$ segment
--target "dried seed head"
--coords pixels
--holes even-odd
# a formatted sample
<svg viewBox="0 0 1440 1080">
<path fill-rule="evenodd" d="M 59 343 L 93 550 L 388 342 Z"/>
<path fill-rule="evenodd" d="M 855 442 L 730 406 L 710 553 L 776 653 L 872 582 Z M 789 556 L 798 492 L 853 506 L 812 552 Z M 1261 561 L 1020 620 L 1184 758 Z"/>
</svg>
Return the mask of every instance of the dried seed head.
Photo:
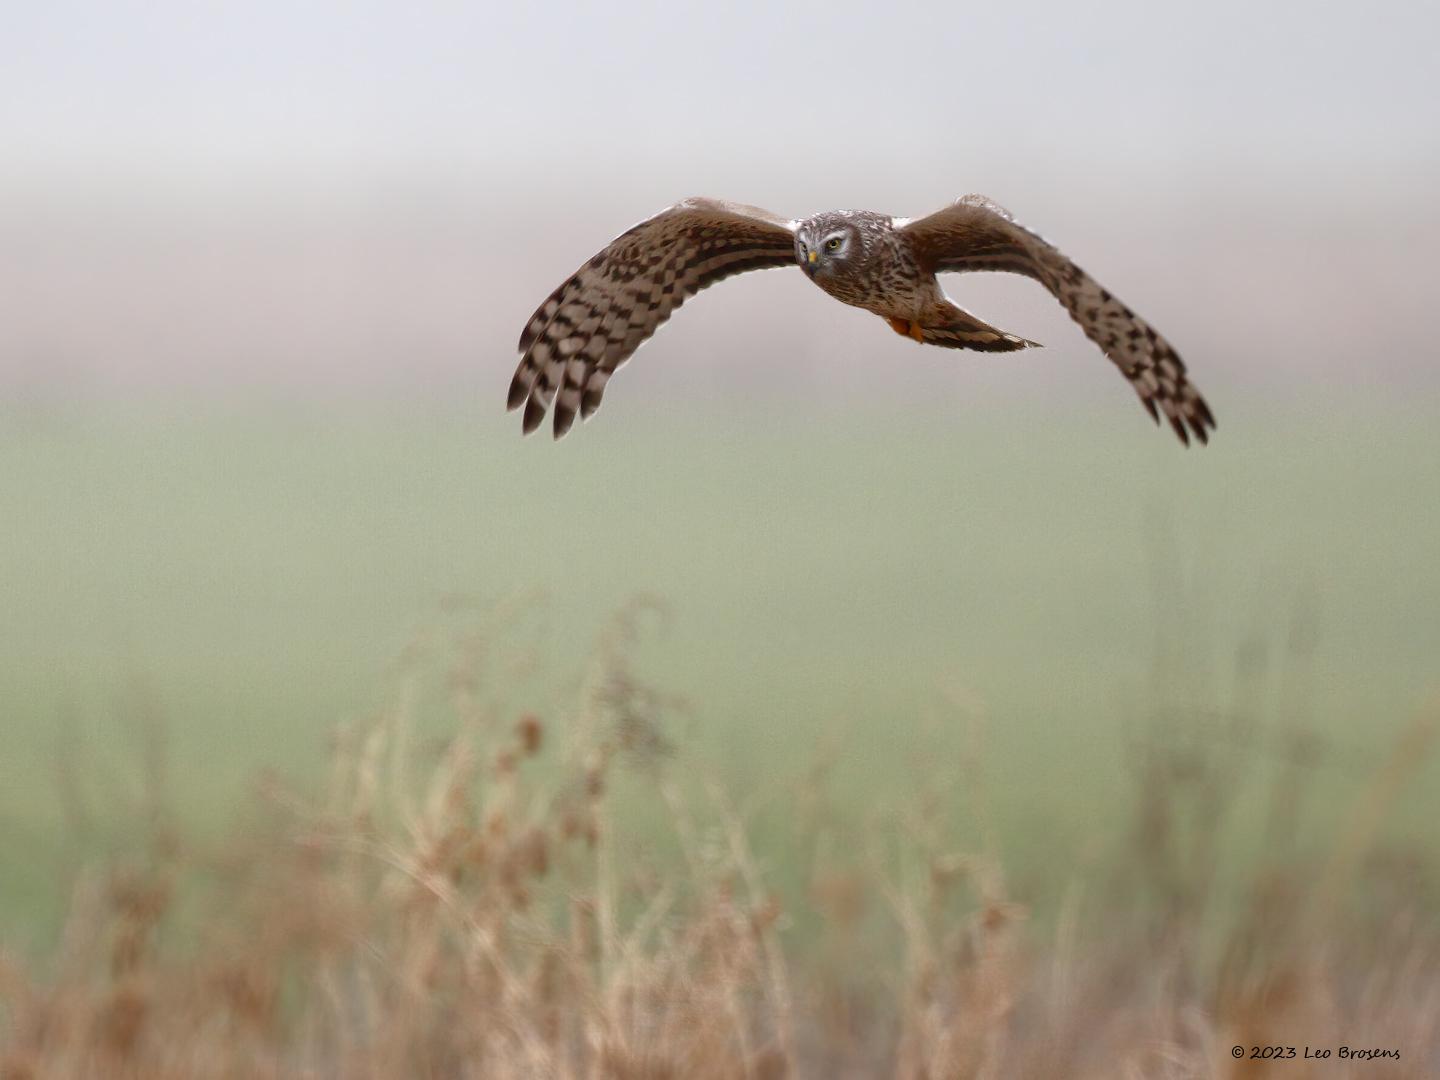
<svg viewBox="0 0 1440 1080">
<path fill-rule="evenodd" d="M 528 831 L 522 846 L 521 853 L 527 869 L 531 875 L 538 878 L 543 877 L 548 872 L 549 864 L 547 836 L 542 828 L 535 826 Z"/>
<path fill-rule="evenodd" d="M 776 924 L 783 910 L 781 902 L 777 895 L 771 894 L 761 905 L 751 912 L 750 919 L 753 933 L 758 936 L 763 934 L 769 929 Z"/>
<path fill-rule="evenodd" d="M 120 873 L 111 881 L 110 892 L 111 902 L 116 912 L 137 922 L 146 924 L 158 921 L 168 906 L 169 900 L 169 888 L 162 880 L 144 877 L 138 874 Z"/>
<path fill-rule="evenodd" d="M 986 932 L 994 933 L 1002 930 L 1012 923 L 1024 919 L 1026 912 L 1023 905 L 1004 901 L 992 901 L 985 906 L 981 913 L 981 925 Z"/>
<path fill-rule="evenodd" d="M 230 966 L 218 972 L 213 982 L 232 1014 L 255 1027 L 263 1027 L 269 1019 L 274 1003 L 276 989 L 267 977 L 267 973 L 256 966 Z"/>
<path fill-rule="evenodd" d="M 485 824 L 485 833 L 491 840 L 503 842 L 508 832 L 509 822 L 503 810 L 497 810 L 490 815 Z"/>
<path fill-rule="evenodd" d="M 149 1008 L 148 998 L 139 985 L 131 980 L 116 987 L 105 1007 L 101 1021 L 105 1040 L 112 1050 L 122 1056 L 128 1056 L 133 1050 L 144 1028 Z"/>
<path fill-rule="evenodd" d="M 474 833 L 460 855 L 460 862 L 478 868 L 484 866 L 488 857 L 488 847 L 482 834 Z"/>
<path fill-rule="evenodd" d="M 516 731 L 522 752 L 526 756 L 535 756 L 539 751 L 543 741 L 543 726 L 538 716 L 532 713 L 525 713 L 519 720 L 516 726 Z"/>
<path fill-rule="evenodd" d="M 603 796 L 605 787 L 603 765 L 596 764 L 587 768 L 585 776 L 585 789 L 587 797 L 593 800 L 597 800 Z"/>
<path fill-rule="evenodd" d="M 580 835 L 583 829 L 583 821 L 580 815 L 572 808 L 567 807 L 562 813 L 559 830 L 559 835 L 562 840 L 571 840 Z"/>
<path fill-rule="evenodd" d="M 935 855 L 930 862 L 929 871 L 931 886 L 937 898 L 947 893 L 949 889 L 959 881 L 973 872 L 972 861 L 968 856 L 957 854 Z"/>
<path fill-rule="evenodd" d="M 867 898 L 864 880 L 855 872 L 837 872 L 818 877 L 811 887 L 812 902 L 823 911 L 828 918 L 842 926 L 851 926 L 861 918 L 865 911 Z"/>
<path fill-rule="evenodd" d="M 122 976 L 139 968 L 147 953 L 148 935 L 144 928 L 133 924 L 126 924 L 119 927 L 112 945 L 110 955 L 110 968 L 113 975 Z"/>
</svg>

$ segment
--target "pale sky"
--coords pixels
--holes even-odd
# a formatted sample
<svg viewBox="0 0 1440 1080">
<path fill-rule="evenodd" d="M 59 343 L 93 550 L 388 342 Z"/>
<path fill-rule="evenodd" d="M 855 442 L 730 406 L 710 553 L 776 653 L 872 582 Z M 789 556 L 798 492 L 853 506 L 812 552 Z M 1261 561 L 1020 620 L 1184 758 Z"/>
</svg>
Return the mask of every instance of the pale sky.
<svg viewBox="0 0 1440 1080">
<path fill-rule="evenodd" d="M 91 2 L 8 3 L 0 41 L 0 389 L 259 382 L 339 388 L 370 382 L 493 393 L 508 377 L 518 325 L 555 282 L 629 224 L 688 194 L 719 195 L 797 216 L 841 205 L 919 215 L 971 190 L 987 193 L 1061 246 L 1159 326 L 1239 384 L 1435 383 L 1429 270 L 1440 235 L 1440 16 L 1436 4 L 1209 3 L 924 3 L 526 4 Z M 775 385 L 768 357 L 782 350 L 799 393 L 887 378 L 875 358 L 907 362 L 899 343 L 797 279 L 746 279 L 697 301 L 648 349 L 694 361 L 673 378 L 726 378 L 743 388 Z M 1053 301 L 1031 285 L 971 276 L 946 288 L 978 314 L 1053 346 L 1057 364 L 1095 360 Z M 1356 365 L 1350 334 L 1362 319 L 1369 360 Z M 632 392 L 665 386 L 660 364 Z"/>
<path fill-rule="evenodd" d="M 236 175 L 300 178 L 358 169 L 427 169 L 530 182 L 538 172 L 568 168 L 585 178 L 621 180 L 634 159 L 699 174 L 773 156 L 792 166 L 871 169 L 880 161 L 927 165 L 956 158 L 1100 163 L 1156 173 L 1196 160 L 1288 174 L 1300 169 L 1366 177 L 1437 164 L 1440 21 L 1434 4 L 1385 1 L 1357 4 L 1221 2 L 858 3 L 559 4 L 312 2 L 94 2 L 7 3 L 0 43 L 0 145 L 11 177 L 219 180 Z"/>
</svg>

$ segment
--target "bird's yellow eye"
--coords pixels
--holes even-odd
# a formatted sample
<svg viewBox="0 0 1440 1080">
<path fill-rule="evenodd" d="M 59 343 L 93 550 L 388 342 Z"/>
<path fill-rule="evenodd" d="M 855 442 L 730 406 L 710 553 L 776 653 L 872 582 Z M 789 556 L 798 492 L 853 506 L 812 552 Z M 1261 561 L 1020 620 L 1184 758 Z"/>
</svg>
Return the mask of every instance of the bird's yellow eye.
<svg viewBox="0 0 1440 1080">
<path fill-rule="evenodd" d="M 832 251 L 837 251 L 841 246 L 842 241 L 840 237 L 831 237 L 825 244 L 827 250 Z"/>
</svg>

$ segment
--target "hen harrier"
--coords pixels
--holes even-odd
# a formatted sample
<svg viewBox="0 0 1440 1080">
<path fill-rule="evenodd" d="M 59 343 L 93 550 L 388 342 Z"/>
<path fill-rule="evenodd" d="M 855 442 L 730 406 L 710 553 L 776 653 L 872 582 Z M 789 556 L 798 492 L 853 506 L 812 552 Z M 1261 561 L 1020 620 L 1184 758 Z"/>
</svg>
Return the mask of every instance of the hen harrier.
<svg viewBox="0 0 1440 1080">
<path fill-rule="evenodd" d="M 935 275 L 942 272 L 1001 271 L 1031 276 L 1049 290 L 1128 380 L 1157 424 L 1162 411 L 1183 443 L 1189 444 L 1191 432 L 1203 444 L 1216 421 L 1172 347 L 1132 310 L 1041 237 L 1016 223 L 1008 212 L 981 196 L 970 194 L 934 214 L 913 221 L 866 211 L 833 211 L 790 222 L 758 208 L 701 198 L 688 199 L 627 230 L 560 285 L 530 318 L 518 343 L 522 358 L 509 390 L 508 409 L 524 404 L 523 431 L 538 427 L 553 399 L 555 438 L 569 431 L 577 413 L 586 418 L 597 409 L 611 374 L 690 296 L 709 285 L 743 271 L 797 264 L 818 286 L 836 299 L 882 316 L 896 332 L 923 344 L 1004 353 L 1037 344 L 978 320 L 945 297 Z"/>
</svg>

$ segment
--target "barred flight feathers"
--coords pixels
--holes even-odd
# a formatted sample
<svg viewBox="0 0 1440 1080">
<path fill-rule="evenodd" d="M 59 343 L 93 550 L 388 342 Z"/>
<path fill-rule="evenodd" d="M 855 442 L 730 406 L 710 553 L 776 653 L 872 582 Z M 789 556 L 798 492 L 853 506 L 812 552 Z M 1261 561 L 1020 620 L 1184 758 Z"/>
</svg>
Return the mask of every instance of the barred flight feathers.
<svg viewBox="0 0 1440 1080">
<path fill-rule="evenodd" d="M 561 284 L 530 317 L 517 346 L 523 355 L 510 386 L 507 405 L 512 410 L 525 405 L 523 428 L 526 434 L 538 427 L 553 399 L 555 438 L 568 432 L 578 414 L 587 418 L 599 405 L 610 375 L 689 297 L 709 285 L 743 271 L 795 265 L 794 224 L 761 209 L 710 199 L 688 199 L 627 230 Z"/>
<path fill-rule="evenodd" d="M 929 272 L 1004 271 L 1033 277 L 1055 295 L 1086 334 L 1120 368 L 1157 424 L 1162 411 L 1182 442 L 1188 444 L 1192 433 L 1202 444 L 1208 441 L 1208 432 L 1217 425 L 1208 405 L 1187 378 L 1185 365 L 1170 344 L 1133 311 L 1043 238 L 1016 223 L 1009 213 L 981 195 L 968 195 L 933 215 L 900 224 L 900 233 L 909 239 L 922 269 Z"/>
</svg>

